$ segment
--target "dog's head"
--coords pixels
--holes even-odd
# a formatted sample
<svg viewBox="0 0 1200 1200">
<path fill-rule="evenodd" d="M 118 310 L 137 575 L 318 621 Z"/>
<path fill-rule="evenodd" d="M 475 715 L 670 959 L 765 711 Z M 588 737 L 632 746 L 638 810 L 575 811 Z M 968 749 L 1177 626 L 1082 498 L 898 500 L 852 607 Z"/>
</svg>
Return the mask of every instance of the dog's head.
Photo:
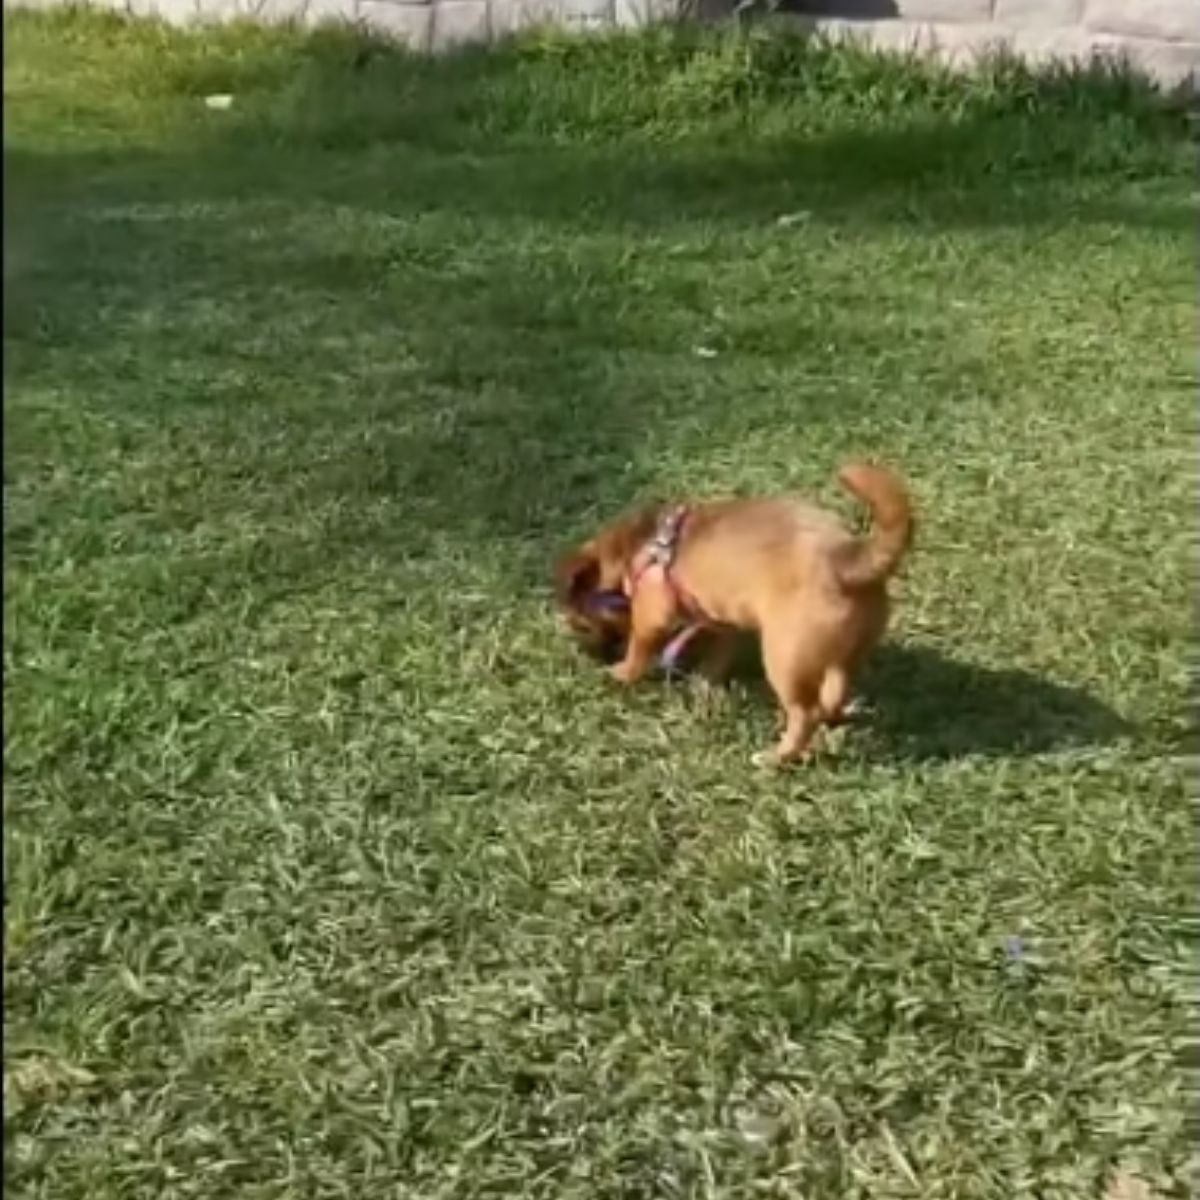
<svg viewBox="0 0 1200 1200">
<path fill-rule="evenodd" d="M 648 508 L 618 519 L 558 562 L 555 572 L 557 602 L 568 627 L 586 652 L 606 662 L 616 661 L 623 654 L 630 626 L 628 601 L 623 592 L 623 585 L 633 559 L 653 533 L 659 517 L 658 508 Z"/>
</svg>

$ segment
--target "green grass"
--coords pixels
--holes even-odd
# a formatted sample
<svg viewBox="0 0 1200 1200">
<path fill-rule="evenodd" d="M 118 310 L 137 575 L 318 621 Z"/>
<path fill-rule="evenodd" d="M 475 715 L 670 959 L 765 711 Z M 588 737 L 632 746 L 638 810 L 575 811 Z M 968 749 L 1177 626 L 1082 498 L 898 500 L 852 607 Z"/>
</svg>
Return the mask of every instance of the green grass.
<svg viewBox="0 0 1200 1200">
<path fill-rule="evenodd" d="M 102 16 L 5 14 L 6 254 L 6 1175 L 13 1194 L 33 1198 L 765 1197 L 1096 1198 L 1115 1167 L 1183 1197 L 1194 1139 L 1183 1063 L 1194 952 L 1194 845 L 1182 759 L 1185 750 L 1194 185 L 1184 122 L 1123 76 L 1034 75 L 1000 62 L 971 79 L 788 38 L 664 32 L 581 43 L 546 35 L 495 52 L 420 63 L 346 34 L 232 29 L 195 36 Z M 906 472 L 923 515 L 892 641 L 864 683 L 875 710 L 805 768 L 778 776 L 749 765 L 776 730 L 770 698 L 751 680 L 710 702 L 682 686 L 618 694 L 556 627 L 546 585 L 556 551 L 640 496 L 798 488 L 839 504 L 832 472 L 852 454 L 878 456 Z"/>
</svg>

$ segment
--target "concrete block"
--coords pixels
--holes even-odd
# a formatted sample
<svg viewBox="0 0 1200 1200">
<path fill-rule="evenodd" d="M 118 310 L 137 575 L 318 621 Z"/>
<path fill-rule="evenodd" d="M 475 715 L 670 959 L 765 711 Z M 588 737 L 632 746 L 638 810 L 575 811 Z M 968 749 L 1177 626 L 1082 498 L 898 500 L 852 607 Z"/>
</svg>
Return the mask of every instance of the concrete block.
<svg viewBox="0 0 1200 1200">
<path fill-rule="evenodd" d="M 561 0 L 561 20 L 568 26 L 580 28 L 597 28 L 608 27 L 615 23 L 614 0 Z"/>
<path fill-rule="evenodd" d="M 531 27 L 540 26 L 561 25 L 565 22 L 563 0 L 492 0 L 491 31 L 493 39 L 503 37 Z"/>
<path fill-rule="evenodd" d="M 493 37 L 498 38 L 537 25 L 555 25 L 576 29 L 592 29 L 609 28 L 616 22 L 615 7 L 617 0 L 492 0 L 491 31 Z M 464 0 L 439 0 L 443 3 L 460 3 Z"/>
<path fill-rule="evenodd" d="M 201 11 L 194 0 L 126 0 L 125 4 L 114 3 L 103 6 L 121 9 L 135 16 L 156 16 L 169 23 L 176 24 L 183 24 L 208 15 Z M 228 16 L 238 15 L 233 9 L 226 12 L 219 10 L 213 14 L 213 19 L 222 19 Z"/>
<path fill-rule="evenodd" d="M 926 52 L 934 46 L 934 27 L 924 22 L 908 20 L 888 20 L 871 24 L 871 30 L 867 43 L 878 49 L 901 54 L 914 54 Z M 852 37 L 854 26 L 860 23 L 846 22 L 848 32 Z"/>
<path fill-rule="evenodd" d="M 635 28 L 660 22 L 673 20 L 682 13 L 682 6 L 679 0 L 614 0 L 613 21 L 618 26 Z"/>
<path fill-rule="evenodd" d="M 1095 53 L 1126 60 L 1160 85 L 1169 88 L 1179 87 L 1200 88 L 1200 40 L 1188 41 L 1163 41 L 1106 35 L 1095 35 L 1092 40 Z"/>
<path fill-rule="evenodd" d="M 1084 17 L 1086 28 L 1093 32 L 1140 38 L 1185 41 L 1200 41 L 1200 0 L 1088 0 Z"/>
<path fill-rule="evenodd" d="M 903 20 L 927 22 L 955 22 L 976 23 L 989 21 L 992 16 L 992 0 L 896 0 L 895 16 Z"/>
<path fill-rule="evenodd" d="M 415 51 L 424 52 L 430 48 L 433 19 L 432 8 L 426 3 L 396 3 L 391 0 L 358 0 L 358 20 L 369 29 L 393 40 Z"/>
<path fill-rule="evenodd" d="M 491 32 L 494 40 L 515 34 L 530 26 L 543 23 L 543 21 L 527 10 L 527 6 L 519 0 L 493 0 L 491 19 Z"/>
<path fill-rule="evenodd" d="M 562 0 L 562 13 L 568 18 L 573 15 L 583 18 L 604 17 L 611 17 L 613 6 L 612 0 Z"/>
<path fill-rule="evenodd" d="M 306 0 L 303 19 L 309 24 L 313 25 L 326 23 L 353 22 L 359 18 L 359 9 L 358 0 Z"/>
<path fill-rule="evenodd" d="M 1015 30 L 1013 38 L 1013 51 L 1028 63 L 1036 66 L 1054 62 L 1085 64 L 1096 57 L 1096 39 L 1080 26 L 1050 29 L 1020 28 Z"/>
<path fill-rule="evenodd" d="M 199 22 L 222 22 L 246 16 L 247 10 L 243 0 L 189 0 L 190 16 L 179 18 Z M 130 0 L 131 3 L 144 5 L 145 11 L 156 12 L 169 20 L 173 19 L 165 10 L 170 6 L 182 10 L 187 0 Z"/>
<path fill-rule="evenodd" d="M 433 20 L 431 46 L 434 50 L 447 50 L 464 44 L 485 43 L 491 40 L 492 28 L 487 0 L 439 0 L 433 7 Z"/>
<path fill-rule="evenodd" d="M 836 42 L 851 42 L 864 47 L 906 54 L 920 52 L 930 48 L 931 27 L 924 23 L 900 20 L 858 21 L 834 18 L 812 17 L 787 14 L 780 18 L 780 22 L 815 33 Z"/>
<path fill-rule="evenodd" d="M 990 22 L 958 23 L 938 23 L 930 26 L 928 36 L 928 49 L 939 61 L 954 67 L 969 68 L 975 66 L 981 59 L 991 55 L 1011 51 L 1013 38 L 1010 28 Z"/>
<path fill-rule="evenodd" d="M 310 25 L 334 21 L 353 22 L 358 16 L 356 0 L 242 0 L 242 10 L 246 15 L 262 21 L 271 22 L 293 20 Z M 210 0 L 198 0 L 202 7 L 207 8 Z"/>
<path fill-rule="evenodd" d="M 1082 18 L 1085 0 L 994 0 L 993 20 L 1020 28 L 1053 28 L 1077 25 Z"/>
</svg>

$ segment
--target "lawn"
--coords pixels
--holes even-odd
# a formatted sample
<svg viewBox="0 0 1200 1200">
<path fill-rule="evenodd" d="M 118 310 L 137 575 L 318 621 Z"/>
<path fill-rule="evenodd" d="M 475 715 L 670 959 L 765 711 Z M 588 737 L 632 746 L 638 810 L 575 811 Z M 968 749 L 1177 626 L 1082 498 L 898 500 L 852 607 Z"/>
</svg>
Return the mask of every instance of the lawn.
<svg viewBox="0 0 1200 1200">
<path fill-rule="evenodd" d="M 582 43 L 546 35 L 488 54 L 421 63 L 354 36 L 237 28 L 192 35 L 96 15 L 5 13 L 5 294 L 6 1176 L 13 1195 L 44 1200 L 523 1197 L 571 1200 L 747 1197 L 1098 1200 L 1112 1171 L 1135 1173 L 1161 1197 L 1188 1195 L 1195 860 L 1186 753 L 1195 193 L 1186 122 L 1128 79 L 1031 75 L 999 62 L 972 80 L 785 37 L 658 33 Z M 750 763 L 777 731 L 771 698 L 752 677 L 715 697 L 656 682 L 622 695 L 568 643 L 549 604 L 549 566 L 560 548 L 639 497 L 800 488 L 844 509 L 832 473 L 854 454 L 890 462 L 909 478 L 922 518 L 891 641 L 862 683 L 871 711 L 801 768 L 774 774 Z"/>
</svg>

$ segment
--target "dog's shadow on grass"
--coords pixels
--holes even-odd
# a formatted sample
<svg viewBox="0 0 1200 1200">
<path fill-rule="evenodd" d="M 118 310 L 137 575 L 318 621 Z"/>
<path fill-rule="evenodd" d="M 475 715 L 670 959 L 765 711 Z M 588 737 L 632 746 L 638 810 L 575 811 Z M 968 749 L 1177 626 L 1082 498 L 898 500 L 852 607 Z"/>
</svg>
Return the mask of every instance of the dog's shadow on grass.
<svg viewBox="0 0 1200 1200">
<path fill-rule="evenodd" d="M 924 759 L 946 759 L 976 755 L 993 756 L 1027 755 L 1112 742 L 1130 731 L 1129 723 L 1107 705 L 1078 687 L 1052 681 L 1019 668 L 993 668 L 950 658 L 928 647 L 895 644 L 880 647 L 861 680 L 869 711 L 862 721 L 873 737 L 902 756 Z"/>
<path fill-rule="evenodd" d="M 891 644 L 878 648 L 859 680 L 855 692 L 865 702 L 863 711 L 849 717 L 849 736 L 873 747 L 869 754 L 927 761 L 975 756 L 1012 757 L 1109 743 L 1130 732 L 1130 724 L 1108 706 L 1080 688 L 1051 681 L 1024 669 L 993 668 L 951 658 L 927 646 Z M 747 645 L 733 678 L 764 704 L 776 704 L 764 680 L 756 653 Z"/>
</svg>

